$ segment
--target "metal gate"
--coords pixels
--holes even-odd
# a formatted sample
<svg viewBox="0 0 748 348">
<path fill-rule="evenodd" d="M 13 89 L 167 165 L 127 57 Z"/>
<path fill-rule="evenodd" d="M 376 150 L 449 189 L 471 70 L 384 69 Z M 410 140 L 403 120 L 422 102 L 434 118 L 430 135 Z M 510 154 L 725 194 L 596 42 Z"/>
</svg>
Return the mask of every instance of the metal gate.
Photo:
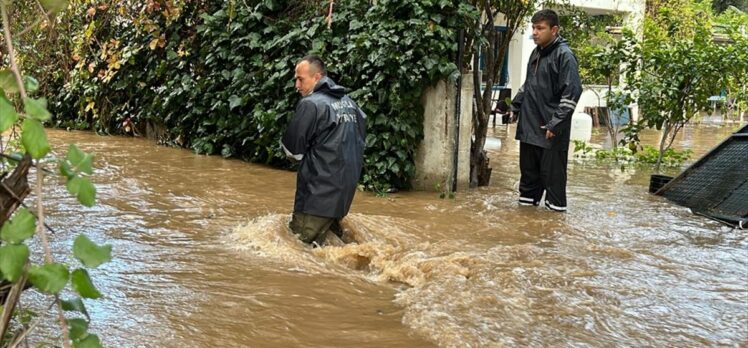
<svg viewBox="0 0 748 348">
<path fill-rule="evenodd" d="M 748 124 L 732 135 L 655 193 L 676 203 L 690 208 L 695 213 L 709 217 L 742 228 L 748 227 Z"/>
</svg>

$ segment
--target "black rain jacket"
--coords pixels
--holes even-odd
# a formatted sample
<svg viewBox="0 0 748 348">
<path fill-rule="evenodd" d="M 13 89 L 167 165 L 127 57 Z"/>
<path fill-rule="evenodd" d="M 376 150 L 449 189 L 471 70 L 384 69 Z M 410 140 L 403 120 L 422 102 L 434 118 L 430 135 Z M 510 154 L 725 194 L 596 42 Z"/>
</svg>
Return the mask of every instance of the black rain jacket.
<svg viewBox="0 0 748 348">
<path fill-rule="evenodd" d="M 294 207 L 294 211 L 323 217 L 340 218 L 346 216 L 350 208 L 362 170 L 366 136 L 365 115 L 353 100 L 345 94 L 345 88 L 337 85 L 328 77 L 324 77 L 316 85 L 313 92 L 298 103 L 295 113 L 281 141 L 281 145 L 288 156 L 301 161 L 297 176 L 297 184 Z"/>
<path fill-rule="evenodd" d="M 551 44 L 544 48 L 536 47 L 533 51 L 528 64 L 525 82 L 513 99 L 511 107 L 513 112 L 518 115 L 518 124 L 515 138 L 520 141 L 544 148 L 558 150 L 567 150 L 569 145 L 571 122 L 571 118 L 582 92 L 582 88 L 576 58 L 564 39 L 558 36 Z M 545 138 L 546 128 L 556 135 L 551 140 Z"/>
</svg>

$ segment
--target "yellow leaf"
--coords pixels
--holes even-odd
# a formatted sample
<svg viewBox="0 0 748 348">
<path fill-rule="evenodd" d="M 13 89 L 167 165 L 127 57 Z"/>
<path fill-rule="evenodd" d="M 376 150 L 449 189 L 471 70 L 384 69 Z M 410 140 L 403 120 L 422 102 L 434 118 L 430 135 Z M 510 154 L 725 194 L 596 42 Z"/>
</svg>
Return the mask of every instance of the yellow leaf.
<svg viewBox="0 0 748 348">
<path fill-rule="evenodd" d="M 92 21 L 88 26 L 85 32 L 85 35 L 86 39 L 90 39 L 92 36 L 95 29 L 95 21 Z"/>
<path fill-rule="evenodd" d="M 155 50 L 159 42 L 159 39 L 157 38 L 155 39 L 154 39 L 150 42 L 149 47 L 151 50 Z"/>
<path fill-rule="evenodd" d="M 121 61 L 117 60 L 109 64 L 109 69 L 112 70 L 117 70 L 121 68 Z"/>
<path fill-rule="evenodd" d="M 86 11 L 87 16 L 89 17 L 93 17 L 96 13 L 96 8 L 92 7 Z"/>
<path fill-rule="evenodd" d="M 95 105 L 95 102 L 93 101 L 89 101 L 85 108 L 85 112 L 87 112 L 94 109 Z"/>
<path fill-rule="evenodd" d="M 106 83 L 108 83 L 114 76 L 114 72 L 112 71 L 110 71 L 106 73 L 104 79 L 103 77 L 103 82 Z"/>
</svg>

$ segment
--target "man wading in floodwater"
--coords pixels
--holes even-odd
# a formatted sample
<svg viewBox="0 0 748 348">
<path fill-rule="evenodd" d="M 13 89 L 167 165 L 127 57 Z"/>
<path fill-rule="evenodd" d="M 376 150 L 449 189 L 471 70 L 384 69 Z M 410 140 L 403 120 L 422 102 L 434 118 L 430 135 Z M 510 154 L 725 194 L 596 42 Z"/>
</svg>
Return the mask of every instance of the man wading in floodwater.
<svg viewBox="0 0 748 348">
<path fill-rule="evenodd" d="M 577 60 L 565 40 L 558 35 L 559 23 L 557 14 L 551 10 L 541 10 L 532 16 L 533 38 L 537 46 L 531 54 L 525 81 L 512 102 L 511 110 L 519 119 L 515 140 L 520 140 L 520 169 L 521 173 L 519 205 L 539 205 L 544 190 L 546 194 L 545 206 L 554 211 L 566 211 L 567 156 L 570 137 L 571 119 L 582 90 L 578 70 Z"/>
<path fill-rule="evenodd" d="M 343 237 L 338 221 L 348 214 L 362 169 L 365 140 L 365 115 L 353 101 L 345 93 L 345 88 L 337 85 L 327 76 L 324 64 L 318 56 L 306 56 L 298 62 L 295 69 L 295 87 L 303 97 L 296 107 L 295 114 L 280 142 L 287 156 L 301 162 L 298 172 L 294 209 L 289 227 L 303 242 L 322 246 L 329 232 L 335 233 L 339 237 Z"/>
</svg>

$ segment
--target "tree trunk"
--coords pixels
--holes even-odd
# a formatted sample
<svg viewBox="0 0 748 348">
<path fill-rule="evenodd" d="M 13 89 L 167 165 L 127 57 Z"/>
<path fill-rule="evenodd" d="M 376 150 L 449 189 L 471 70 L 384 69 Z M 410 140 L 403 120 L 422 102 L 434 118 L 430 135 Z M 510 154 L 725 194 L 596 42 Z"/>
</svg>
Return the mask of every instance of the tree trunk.
<svg viewBox="0 0 748 348">
<path fill-rule="evenodd" d="M 475 83 L 473 123 L 473 140 L 471 144 L 471 165 L 470 181 L 471 187 L 488 185 L 490 181 L 491 170 L 488 157 L 484 147 L 487 135 L 488 122 L 492 109 L 492 93 L 494 83 L 499 80 L 506 54 L 514 33 L 519 31 L 525 19 L 535 7 L 535 2 L 515 2 L 508 6 L 500 2 L 474 1 L 470 2 L 482 12 L 481 19 L 476 23 L 476 34 L 481 36 L 472 38 L 473 68 L 475 72 Z M 483 50 L 485 66 L 485 89 L 483 93 L 480 92 L 480 71 L 479 58 Z M 504 18 L 506 30 L 502 32 L 497 31 L 495 25 L 495 18 L 500 15 Z M 503 8 L 498 8 L 499 4 Z"/>
<path fill-rule="evenodd" d="M 19 162 L 16 167 L 10 175 L 6 176 L 7 173 L 3 173 L 3 177 L 0 181 L 0 227 L 8 220 L 31 190 L 28 184 L 27 178 L 28 172 L 31 166 L 31 157 L 27 153 Z M 8 328 L 11 315 L 20 295 L 21 291 L 27 288 L 26 279 L 26 272 L 16 284 L 11 286 L 10 282 L 3 280 L 0 284 L 0 301 L 3 305 L 2 318 L 0 318 L 0 338 L 3 337 Z"/>
<path fill-rule="evenodd" d="M 471 143 L 471 154 L 470 187 L 483 186 L 487 186 L 489 183 L 492 169 L 489 166 L 489 160 L 487 153 L 484 149 L 486 137 L 487 123 L 483 123 L 479 122 L 479 126 L 486 129 L 482 131 L 476 130 L 476 134 L 475 138 Z"/>
<path fill-rule="evenodd" d="M 28 172 L 31 166 L 31 158 L 27 153 L 21 160 L 11 174 L 0 181 L 0 226 L 7 221 L 24 199 L 30 192 L 30 188 L 27 179 Z"/>
<path fill-rule="evenodd" d="M 663 125 L 663 131 L 659 146 L 659 150 L 658 157 L 655 168 L 655 173 L 658 174 L 660 173 L 661 164 L 663 156 L 665 149 L 664 149 L 667 138 L 668 139 L 671 128 L 670 124 L 666 121 Z"/>
<path fill-rule="evenodd" d="M 611 105 L 612 83 L 612 77 L 608 77 L 608 93 L 606 97 L 607 101 L 607 126 L 609 133 L 611 137 L 612 148 L 614 149 L 618 146 L 617 135 L 617 127 L 613 123 L 611 115 Z"/>
<path fill-rule="evenodd" d="M 493 82 L 492 75 L 490 72 L 485 82 L 486 87 L 482 94 L 480 90 L 480 69 L 474 69 L 474 82 L 476 106 L 474 111 L 473 130 L 474 138 L 471 144 L 471 152 L 470 161 L 471 165 L 470 176 L 470 187 L 483 186 L 487 186 L 490 181 L 491 168 L 489 168 L 489 159 L 484 147 L 487 136 L 488 122 L 491 110 L 491 101 Z M 479 63 L 480 50 L 476 50 L 474 57 L 474 65 L 477 67 Z M 487 63 L 487 68 L 491 65 Z M 491 49 L 491 45 L 489 45 L 489 50 Z"/>
</svg>

